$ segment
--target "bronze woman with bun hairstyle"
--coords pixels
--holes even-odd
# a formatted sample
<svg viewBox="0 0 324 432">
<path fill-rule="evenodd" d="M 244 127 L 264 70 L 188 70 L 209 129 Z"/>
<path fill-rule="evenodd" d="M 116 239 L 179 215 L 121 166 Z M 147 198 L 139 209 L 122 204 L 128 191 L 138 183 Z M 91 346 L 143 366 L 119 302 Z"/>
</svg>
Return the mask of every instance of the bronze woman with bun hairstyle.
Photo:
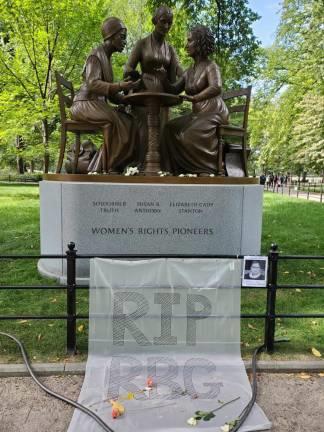
<svg viewBox="0 0 324 432">
<path fill-rule="evenodd" d="M 175 50 L 165 39 L 173 23 L 173 15 L 172 10 L 168 7 L 163 5 L 156 9 L 152 18 L 154 29 L 152 33 L 137 42 L 131 52 L 125 68 L 125 77 L 131 76 L 134 80 L 140 75 L 136 69 L 140 64 L 142 83 L 140 91 L 161 92 L 165 92 L 164 83 L 166 81 L 173 83 L 181 76 L 183 72 L 179 64 Z M 132 110 L 138 121 L 140 132 L 140 150 L 139 164 L 143 166 L 145 158 L 147 146 L 147 113 L 145 108 L 137 107 L 133 107 Z M 160 122 L 162 127 L 168 119 L 168 108 L 161 108 Z"/>
<path fill-rule="evenodd" d="M 164 87 L 163 82 L 166 77 L 172 84 L 176 79 L 182 75 L 182 70 L 179 65 L 176 53 L 173 47 L 165 41 L 165 39 L 173 23 L 173 15 L 172 10 L 168 7 L 163 5 L 157 8 L 152 18 L 152 22 L 154 25 L 154 31 L 146 37 L 138 41 L 131 52 L 125 68 L 125 76 L 135 71 L 137 66 L 140 65 L 144 90 L 159 92 L 164 92 Z"/>
</svg>

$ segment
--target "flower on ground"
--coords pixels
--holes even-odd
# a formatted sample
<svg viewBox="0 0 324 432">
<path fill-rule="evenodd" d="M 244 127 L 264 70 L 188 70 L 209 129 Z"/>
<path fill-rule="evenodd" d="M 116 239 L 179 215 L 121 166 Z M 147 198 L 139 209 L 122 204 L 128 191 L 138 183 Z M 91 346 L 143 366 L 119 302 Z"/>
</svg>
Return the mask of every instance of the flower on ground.
<svg viewBox="0 0 324 432">
<path fill-rule="evenodd" d="M 228 424 L 223 425 L 220 429 L 221 431 L 222 432 L 230 432 L 230 425 Z"/>
</svg>

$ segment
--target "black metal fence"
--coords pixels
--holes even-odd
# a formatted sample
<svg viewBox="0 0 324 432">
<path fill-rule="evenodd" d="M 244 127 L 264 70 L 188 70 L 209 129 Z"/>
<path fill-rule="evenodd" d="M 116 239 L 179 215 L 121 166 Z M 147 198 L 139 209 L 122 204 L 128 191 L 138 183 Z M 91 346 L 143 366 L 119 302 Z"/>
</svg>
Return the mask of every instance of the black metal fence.
<svg viewBox="0 0 324 432">
<path fill-rule="evenodd" d="M 89 319 L 88 315 L 77 314 L 76 289 L 89 289 L 89 286 L 79 285 L 76 284 L 76 263 L 78 259 L 104 258 L 117 259 L 125 258 L 130 259 L 134 258 L 138 259 L 169 258 L 197 258 L 195 259 L 215 258 L 244 259 L 243 255 L 140 255 L 114 255 L 110 254 L 102 255 L 91 255 L 77 254 L 75 247 L 75 243 L 70 242 L 65 255 L 0 255 L 0 260 L 39 259 L 65 259 L 67 264 L 67 285 L 38 285 L 34 286 L 26 285 L 0 285 L 1 290 L 17 289 L 21 290 L 48 289 L 61 289 L 66 290 L 66 315 L 0 315 L 0 320 L 36 319 L 47 320 L 66 320 L 67 324 L 66 342 L 67 352 L 72 355 L 76 352 L 77 342 L 76 319 Z M 276 314 L 276 298 L 278 289 L 324 289 L 324 285 L 320 284 L 278 284 L 278 269 L 279 261 L 290 260 L 324 260 L 324 256 L 290 255 L 280 255 L 277 245 L 273 244 L 269 252 L 268 257 L 269 262 L 267 283 L 267 287 L 242 287 L 242 289 L 262 289 L 267 291 L 267 295 L 265 311 L 263 314 L 241 314 L 239 318 L 264 319 L 264 345 L 269 353 L 274 352 L 275 332 L 276 318 L 324 318 L 324 313 L 302 314 L 303 313 L 285 314 Z"/>
<path fill-rule="evenodd" d="M 283 195 L 288 195 L 289 197 L 300 198 L 319 202 L 323 204 L 324 198 L 324 183 L 309 183 L 295 182 L 288 184 L 265 184 L 265 190 Z"/>
<path fill-rule="evenodd" d="M 7 183 L 14 183 L 33 184 L 38 184 L 42 179 L 42 174 L 5 174 L 0 174 L 0 182 Z"/>
</svg>

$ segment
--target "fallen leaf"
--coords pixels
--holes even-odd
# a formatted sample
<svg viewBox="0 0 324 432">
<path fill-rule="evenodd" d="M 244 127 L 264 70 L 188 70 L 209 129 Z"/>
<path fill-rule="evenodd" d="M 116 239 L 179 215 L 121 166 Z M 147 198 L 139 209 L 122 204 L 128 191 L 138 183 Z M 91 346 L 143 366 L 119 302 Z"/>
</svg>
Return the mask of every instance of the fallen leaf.
<svg viewBox="0 0 324 432">
<path fill-rule="evenodd" d="M 300 290 L 302 289 L 297 288 L 295 291 L 299 293 L 303 292 Z"/>
<path fill-rule="evenodd" d="M 317 349 L 313 347 L 312 349 L 311 347 L 311 351 L 313 355 L 317 357 L 321 357 L 322 355 Z"/>
<path fill-rule="evenodd" d="M 312 321 L 311 324 L 314 325 L 318 325 L 318 322 L 316 321 Z"/>
<path fill-rule="evenodd" d="M 54 323 L 52 323 L 47 325 L 50 327 L 53 327 L 54 325 Z"/>
<path fill-rule="evenodd" d="M 28 320 L 22 320 L 17 323 L 22 324 L 29 322 L 28 321 Z"/>
<path fill-rule="evenodd" d="M 77 331 L 81 333 L 82 332 L 84 331 L 84 325 L 82 324 L 77 327 Z"/>
<path fill-rule="evenodd" d="M 256 330 L 258 329 L 251 324 L 248 324 L 248 328 L 253 329 L 251 330 Z"/>
<path fill-rule="evenodd" d="M 37 339 L 39 341 L 42 339 L 43 335 L 42 334 L 38 334 Z"/>
<path fill-rule="evenodd" d="M 53 299 L 49 301 L 52 303 L 56 303 L 57 301 L 56 297 L 55 299 L 54 297 Z"/>
<path fill-rule="evenodd" d="M 300 375 L 299 373 L 299 377 L 302 379 L 306 379 L 305 380 L 312 378 L 310 377 L 312 376 L 305 373 L 301 373 Z"/>
<path fill-rule="evenodd" d="M 285 274 L 289 274 L 291 272 L 287 271 L 282 272 Z"/>
<path fill-rule="evenodd" d="M 320 373 L 318 374 L 320 377 L 324 377 L 324 373 Z"/>
</svg>

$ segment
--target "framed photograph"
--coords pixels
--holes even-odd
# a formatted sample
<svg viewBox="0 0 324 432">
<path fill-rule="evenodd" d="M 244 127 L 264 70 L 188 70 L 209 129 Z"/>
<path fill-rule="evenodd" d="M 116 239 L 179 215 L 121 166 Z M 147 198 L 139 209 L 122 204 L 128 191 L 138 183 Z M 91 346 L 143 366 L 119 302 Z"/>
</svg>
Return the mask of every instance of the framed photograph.
<svg viewBox="0 0 324 432">
<path fill-rule="evenodd" d="M 267 283 L 268 258 L 269 257 L 263 256 L 245 256 L 243 263 L 242 286 L 259 287 L 266 287 Z"/>
</svg>

